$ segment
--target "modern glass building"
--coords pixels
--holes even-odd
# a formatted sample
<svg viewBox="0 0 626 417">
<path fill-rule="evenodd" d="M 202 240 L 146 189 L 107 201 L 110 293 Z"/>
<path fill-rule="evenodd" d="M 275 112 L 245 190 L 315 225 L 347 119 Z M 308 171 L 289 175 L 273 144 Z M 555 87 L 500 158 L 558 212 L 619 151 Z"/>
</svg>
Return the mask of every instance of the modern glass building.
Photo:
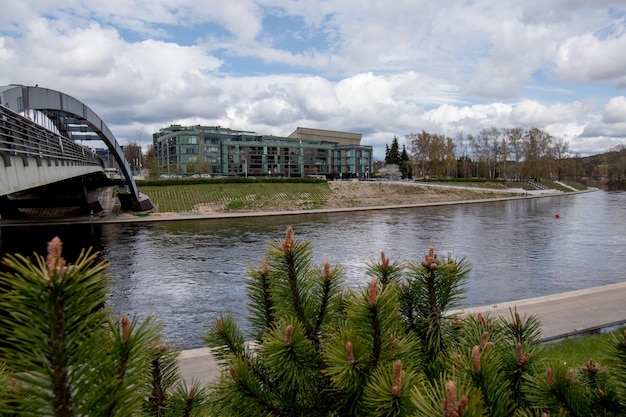
<svg viewBox="0 0 626 417">
<path fill-rule="evenodd" d="M 317 176 L 351 178 L 366 178 L 373 171 L 373 150 L 371 146 L 360 145 L 361 134 L 337 132 L 315 129 L 306 129 L 302 135 L 298 137 L 299 128 L 288 137 L 259 135 L 253 132 L 234 130 L 217 126 L 188 126 L 172 125 L 153 134 L 154 152 L 162 173 L 179 175 L 210 174 L 216 176 L 293 177 Z M 316 137 L 311 132 L 321 133 Z"/>
</svg>

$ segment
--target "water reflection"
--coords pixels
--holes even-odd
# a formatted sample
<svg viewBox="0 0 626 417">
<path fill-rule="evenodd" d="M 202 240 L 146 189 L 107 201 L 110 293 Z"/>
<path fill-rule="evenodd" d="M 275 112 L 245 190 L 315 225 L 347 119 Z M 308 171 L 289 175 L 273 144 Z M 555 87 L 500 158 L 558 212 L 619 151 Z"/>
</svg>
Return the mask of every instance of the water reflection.
<svg viewBox="0 0 626 417">
<path fill-rule="evenodd" d="M 281 240 L 288 225 L 293 225 L 297 239 L 312 239 L 315 248 L 314 261 L 318 265 L 327 260 L 344 268 L 349 286 L 365 285 L 369 280 L 365 273 L 365 264 L 385 251 L 392 259 L 421 259 L 431 245 L 440 253 L 467 259 L 472 265 L 464 306 L 489 304 L 623 281 L 626 264 L 621 254 L 626 240 L 624 220 L 626 213 L 626 192 L 595 192 L 572 196 L 410 209 L 277 217 L 166 222 L 129 225 L 80 225 L 30 228 L 0 228 L 0 252 L 45 253 L 46 242 L 57 235 L 64 241 L 64 256 L 69 260 L 74 259 L 82 247 L 92 246 L 110 261 L 111 285 L 110 305 L 116 312 L 136 314 L 142 317 L 152 314 L 164 322 L 166 337 L 185 348 L 202 346 L 202 330 L 221 313 L 228 310 L 246 327 L 246 297 L 244 281 L 246 268 L 259 265 L 269 240 Z"/>
</svg>

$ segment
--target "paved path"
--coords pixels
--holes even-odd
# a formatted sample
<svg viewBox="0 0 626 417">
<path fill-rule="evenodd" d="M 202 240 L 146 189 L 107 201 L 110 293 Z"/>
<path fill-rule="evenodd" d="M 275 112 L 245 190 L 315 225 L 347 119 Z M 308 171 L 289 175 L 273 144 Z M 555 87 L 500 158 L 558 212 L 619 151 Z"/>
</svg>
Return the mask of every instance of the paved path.
<svg viewBox="0 0 626 417">
<path fill-rule="evenodd" d="M 542 323 L 542 337 L 544 341 L 550 341 L 581 334 L 612 328 L 626 324 L 626 282 L 598 287 L 552 295 L 454 311 L 463 314 L 487 313 L 492 317 L 503 315 L 508 317 L 509 311 L 515 309 L 521 316 L 528 315 L 537 315 Z M 212 357 L 208 348 L 201 348 L 183 351 L 180 360 L 180 370 L 183 377 L 189 384 L 194 377 L 203 384 L 213 381 L 219 374 L 219 369 Z"/>
</svg>

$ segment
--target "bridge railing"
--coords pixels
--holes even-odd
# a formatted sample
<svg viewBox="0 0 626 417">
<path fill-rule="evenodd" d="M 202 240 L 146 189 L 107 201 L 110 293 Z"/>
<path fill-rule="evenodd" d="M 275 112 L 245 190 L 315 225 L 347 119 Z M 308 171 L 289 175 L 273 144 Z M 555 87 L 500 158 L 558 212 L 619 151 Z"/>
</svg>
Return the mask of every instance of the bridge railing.
<svg viewBox="0 0 626 417">
<path fill-rule="evenodd" d="M 104 167 L 104 161 L 90 149 L 41 126 L 5 107 L 0 105 L 0 153 L 7 167 L 11 165 L 11 156 L 18 156 L 22 158 L 25 165 L 28 165 L 28 159 L 32 158 L 36 159 L 38 165 L 42 165 L 43 161 L 47 161 L 49 167 L 53 162 L 57 165 L 96 165 Z"/>
</svg>

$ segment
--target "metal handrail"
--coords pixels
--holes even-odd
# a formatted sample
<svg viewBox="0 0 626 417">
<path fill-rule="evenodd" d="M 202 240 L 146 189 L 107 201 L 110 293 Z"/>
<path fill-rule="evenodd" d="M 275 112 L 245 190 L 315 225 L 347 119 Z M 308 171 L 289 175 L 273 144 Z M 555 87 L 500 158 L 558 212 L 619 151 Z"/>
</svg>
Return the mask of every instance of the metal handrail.
<svg viewBox="0 0 626 417">
<path fill-rule="evenodd" d="M 0 105 L 0 152 L 6 155 L 45 159 L 60 160 L 71 162 L 78 165 L 96 165 L 104 167 L 104 161 L 92 150 L 41 126 L 5 107 Z"/>
</svg>

